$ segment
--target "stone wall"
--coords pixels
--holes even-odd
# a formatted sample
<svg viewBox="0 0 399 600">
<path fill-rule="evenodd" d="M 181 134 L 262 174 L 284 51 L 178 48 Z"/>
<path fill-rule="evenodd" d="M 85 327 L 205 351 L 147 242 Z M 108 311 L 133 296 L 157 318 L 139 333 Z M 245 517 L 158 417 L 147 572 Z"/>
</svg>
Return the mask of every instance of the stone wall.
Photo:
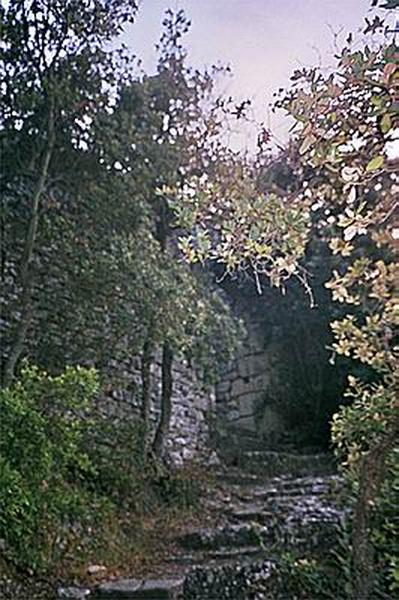
<svg viewBox="0 0 399 600">
<path fill-rule="evenodd" d="M 169 435 L 166 444 L 169 459 L 175 464 L 179 465 L 188 460 L 207 460 L 211 454 L 210 441 L 210 429 L 211 417 L 215 409 L 215 396 L 213 387 L 204 385 L 199 374 L 184 361 L 175 361 L 173 372 L 172 411 Z M 107 393 L 98 398 L 98 408 L 111 419 L 126 419 L 140 413 L 141 383 L 140 358 L 134 358 L 123 363 L 111 362 L 113 384 L 109 386 Z M 160 410 L 161 384 L 161 366 L 159 358 L 155 358 L 151 368 L 151 408 L 150 419 L 154 433 L 158 421 Z"/>
<path fill-rule="evenodd" d="M 200 373 L 183 361 L 175 360 L 173 368 L 173 381 L 172 410 L 170 431 L 166 444 L 170 460 L 177 466 L 188 460 L 208 460 L 211 453 L 210 444 L 210 421 L 215 409 L 215 397 L 214 388 L 204 384 Z M 105 390 L 97 400 L 98 407 L 104 415 L 112 419 L 120 420 L 139 415 L 142 391 L 140 356 L 117 360 L 109 358 L 101 369 L 107 380 Z M 17 301 L 20 291 L 16 285 L 16 271 L 13 262 L 3 264 L 2 282 L 4 286 L 0 294 L 0 357 L 3 365 L 9 352 L 10 333 L 12 321 L 17 322 L 21 315 L 10 309 L 13 303 Z M 151 411 L 150 418 L 154 433 L 160 411 L 161 381 L 161 371 L 160 356 L 156 356 L 151 369 Z M 37 340 L 41 339 L 37 334 L 43 326 L 43 321 L 38 320 L 39 315 L 35 313 L 32 319 L 28 347 L 28 353 L 36 363 Z M 62 353 L 70 364 L 79 363 L 86 366 L 97 366 L 91 357 L 83 356 L 76 359 L 67 356 L 66 346 L 62 346 Z M 124 344 L 129 348 L 129 339 Z M 38 363 L 42 364 L 39 358 Z"/>
<path fill-rule="evenodd" d="M 270 317 L 262 300 L 258 299 L 253 302 L 245 302 L 244 298 L 239 298 L 235 306 L 236 313 L 244 320 L 247 333 L 246 338 L 234 360 L 223 369 L 216 387 L 216 425 L 219 436 L 219 442 L 222 446 L 231 442 L 234 435 L 246 435 L 255 437 L 265 441 L 269 446 L 279 442 L 284 434 L 286 425 L 284 416 L 283 401 L 290 393 L 290 380 L 284 370 L 284 358 L 285 349 L 280 328 Z"/>
</svg>

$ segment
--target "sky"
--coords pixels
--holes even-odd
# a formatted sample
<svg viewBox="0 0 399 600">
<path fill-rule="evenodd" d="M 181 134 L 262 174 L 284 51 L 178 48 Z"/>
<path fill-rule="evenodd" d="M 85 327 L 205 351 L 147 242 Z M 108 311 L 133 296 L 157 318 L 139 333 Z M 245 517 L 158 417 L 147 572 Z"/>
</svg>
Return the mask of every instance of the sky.
<svg viewBox="0 0 399 600">
<path fill-rule="evenodd" d="M 233 75 L 223 83 L 225 94 L 252 99 L 254 118 L 271 128 L 278 141 L 284 142 L 288 135 L 289 123 L 283 115 L 272 116 L 269 106 L 273 99 L 273 92 L 289 85 L 289 78 L 295 68 L 320 64 L 324 68 L 334 65 L 334 34 L 340 33 L 342 43 L 349 32 L 356 32 L 361 26 L 370 6 L 370 0 L 142 0 L 136 23 L 125 32 L 123 39 L 143 61 L 143 68 L 148 72 L 153 71 L 156 63 L 155 43 L 160 38 L 162 18 L 166 9 L 183 9 L 193 24 L 184 41 L 189 53 L 189 63 L 196 67 L 209 66 L 218 62 L 230 65 Z M 254 146 L 256 139 L 255 131 L 241 129 L 232 144 L 242 148 Z"/>
</svg>

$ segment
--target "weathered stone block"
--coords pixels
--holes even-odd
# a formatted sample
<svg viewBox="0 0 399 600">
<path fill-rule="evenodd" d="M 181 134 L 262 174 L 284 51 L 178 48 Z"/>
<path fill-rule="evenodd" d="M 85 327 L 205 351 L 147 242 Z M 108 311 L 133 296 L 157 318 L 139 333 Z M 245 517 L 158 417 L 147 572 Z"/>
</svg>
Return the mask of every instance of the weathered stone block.
<svg viewBox="0 0 399 600">
<path fill-rule="evenodd" d="M 239 422 L 240 427 L 245 430 L 251 432 L 255 432 L 256 430 L 256 424 L 255 419 L 253 415 L 246 415 L 248 416 L 244 416 L 240 417 Z"/>
<path fill-rule="evenodd" d="M 89 597 L 91 593 L 89 589 L 80 587 L 60 587 L 57 592 L 57 598 L 64 600 L 85 600 Z"/>
<path fill-rule="evenodd" d="M 238 378 L 233 382 L 231 390 L 231 396 L 234 397 L 244 394 L 250 390 L 249 381 L 246 381 L 241 378 Z"/>
<path fill-rule="evenodd" d="M 226 417 L 228 421 L 235 421 L 240 418 L 240 412 L 237 410 L 231 410 L 227 413 Z"/>
<path fill-rule="evenodd" d="M 183 587 L 184 579 L 177 579 L 142 580 L 134 579 L 129 579 L 110 582 L 99 586 L 97 593 L 97 599 L 132 600 L 176 600 Z"/>
<path fill-rule="evenodd" d="M 240 398 L 238 407 L 241 417 L 253 416 L 255 412 L 256 407 L 260 397 L 258 393 L 250 392 L 244 395 Z"/>
<path fill-rule="evenodd" d="M 229 392 L 231 385 L 231 381 L 229 380 L 224 380 L 221 382 L 216 384 L 216 394 L 217 396 L 222 395 L 228 392 Z"/>
</svg>

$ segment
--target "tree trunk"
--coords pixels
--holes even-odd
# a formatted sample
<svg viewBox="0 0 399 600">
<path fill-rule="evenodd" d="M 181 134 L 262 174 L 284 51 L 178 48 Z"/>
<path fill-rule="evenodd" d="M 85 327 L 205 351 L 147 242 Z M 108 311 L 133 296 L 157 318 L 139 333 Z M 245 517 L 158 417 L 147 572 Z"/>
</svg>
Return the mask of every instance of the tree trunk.
<svg viewBox="0 0 399 600">
<path fill-rule="evenodd" d="M 166 438 L 169 431 L 172 405 L 173 378 L 172 374 L 173 354 L 168 342 L 165 342 L 163 346 L 162 357 L 162 380 L 161 403 L 161 413 L 153 444 L 153 450 L 155 455 L 161 459 L 164 455 Z"/>
<path fill-rule="evenodd" d="M 148 437 L 149 427 L 151 392 L 151 367 L 153 360 L 153 354 L 154 346 L 152 340 L 151 332 L 147 337 L 147 338 L 144 344 L 141 362 L 142 397 L 142 401 L 140 409 L 140 413 L 146 429 L 146 437 Z"/>
<path fill-rule="evenodd" d="M 394 445 L 398 428 L 397 423 L 393 430 L 385 434 L 379 443 L 372 447 L 362 461 L 360 472 L 359 490 L 354 514 L 352 540 L 353 544 L 353 557 L 354 577 L 353 600 L 371 600 L 373 596 L 374 574 L 374 555 L 372 543 L 370 537 L 370 532 L 372 521 L 372 514 L 374 505 L 379 496 L 385 475 L 387 458 Z"/>
<path fill-rule="evenodd" d="M 13 341 L 5 365 L 3 379 L 3 384 L 6 388 L 11 383 L 14 376 L 16 365 L 22 353 L 26 337 L 30 324 L 32 313 L 32 308 L 31 304 L 32 298 L 33 279 L 32 272 L 32 265 L 39 221 L 39 215 L 40 201 L 45 188 L 47 179 L 49 166 L 53 150 L 55 138 L 54 131 L 54 109 L 52 104 L 49 109 L 49 113 L 47 127 L 47 141 L 41 164 L 39 177 L 34 190 L 31 214 L 20 267 L 22 292 L 21 295 L 21 316 L 16 328 Z"/>
</svg>

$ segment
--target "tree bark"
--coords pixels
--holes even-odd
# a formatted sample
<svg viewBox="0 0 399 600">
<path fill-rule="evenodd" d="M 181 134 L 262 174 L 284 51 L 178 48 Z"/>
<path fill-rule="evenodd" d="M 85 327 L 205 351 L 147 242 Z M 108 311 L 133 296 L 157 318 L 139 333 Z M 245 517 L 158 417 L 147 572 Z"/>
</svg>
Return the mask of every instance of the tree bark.
<svg viewBox="0 0 399 600">
<path fill-rule="evenodd" d="M 151 333 L 149 333 L 143 347 L 143 351 L 141 361 L 142 396 L 142 401 L 140 409 L 140 413 L 146 429 L 146 437 L 148 436 L 150 411 L 151 389 L 151 367 L 153 360 L 153 352 L 154 348 Z"/>
<path fill-rule="evenodd" d="M 161 413 L 153 444 L 153 451 L 156 456 L 160 458 L 163 458 L 165 450 L 165 443 L 167 435 L 169 431 L 172 405 L 173 379 L 172 375 L 173 357 L 173 353 L 168 342 L 164 342 L 162 354 L 162 380 L 161 403 Z"/>
<path fill-rule="evenodd" d="M 36 184 L 33 195 L 31 214 L 22 257 L 20 270 L 21 276 L 21 317 L 17 325 L 8 357 L 5 364 L 3 379 L 3 384 L 5 387 L 9 386 L 13 379 L 16 365 L 22 353 L 27 333 L 30 325 L 32 313 L 32 306 L 31 306 L 33 282 L 32 269 L 32 261 L 34 254 L 38 228 L 40 203 L 41 198 L 45 189 L 49 166 L 53 150 L 55 138 L 54 129 L 54 108 L 52 103 L 49 109 L 47 128 L 47 141 L 41 164 L 39 177 Z"/>
<path fill-rule="evenodd" d="M 353 547 L 352 553 L 353 559 L 354 577 L 353 600 L 371 600 L 373 596 L 374 574 L 375 569 L 373 548 L 370 536 L 370 532 L 372 521 L 372 514 L 374 505 L 379 496 L 386 472 L 386 462 L 389 454 L 395 443 L 398 427 L 396 422 L 394 429 L 384 435 L 378 444 L 374 445 L 363 459 L 360 469 L 359 491 L 355 508 L 352 537 Z"/>
<path fill-rule="evenodd" d="M 173 357 L 173 353 L 168 340 L 163 340 L 162 355 L 162 381 L 160 415 L 152 447 L 153 452 L 156 457 L 163 459 L 165 451 L 165 443 L 170 427 L 170 423 L 172 408 L 173 376 L 172 373 Z M 160 245 L 161 253 L 164 254 L 167 252 L 167 243 L 169 230 L 168 225 L 168 206 L 166 200 L 162 199 L 158 207 L 158 217 L 156 237 Z"/>
</svg>

